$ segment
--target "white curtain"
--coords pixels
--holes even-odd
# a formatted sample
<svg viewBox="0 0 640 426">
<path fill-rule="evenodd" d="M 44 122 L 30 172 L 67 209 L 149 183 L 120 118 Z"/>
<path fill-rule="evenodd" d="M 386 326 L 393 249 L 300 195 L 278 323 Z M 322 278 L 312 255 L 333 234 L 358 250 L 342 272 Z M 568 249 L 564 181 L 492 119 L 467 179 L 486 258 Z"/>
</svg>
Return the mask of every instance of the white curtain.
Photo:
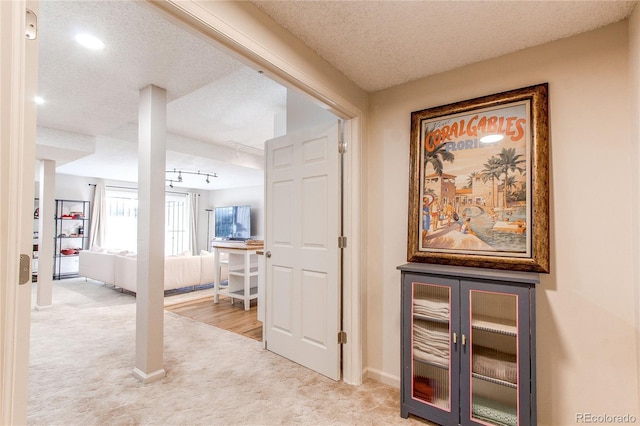
<svg viewBox="0 0 640 426">
<path fill-rule="evenodd" d="M 102 246 L 105 241 L 105 231 L 106 209 L 106 202 L 105 187 L 103 183 L 98 183 L 95 187 L 94 197 L 91 212 L 91 217 L 89 241 L 89 247 L 98 246 Z"/>
<path fill-rule="evenodd" d="M 190 250 L 193 255 L 199 255 L 198 244 L 198 202 L 199 194 L 195 193 L 188 193 L 188 197 L 187 197 L 189 205 L 188 204 L 189 224 L 189 246 Z"/>
</svg>

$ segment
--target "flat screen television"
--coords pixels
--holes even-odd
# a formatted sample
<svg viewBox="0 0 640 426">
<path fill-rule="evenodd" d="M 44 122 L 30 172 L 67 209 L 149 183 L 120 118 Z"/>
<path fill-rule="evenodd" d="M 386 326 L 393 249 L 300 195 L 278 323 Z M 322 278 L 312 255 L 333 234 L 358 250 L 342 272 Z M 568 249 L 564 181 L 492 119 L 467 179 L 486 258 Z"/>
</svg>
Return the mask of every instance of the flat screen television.
<svg viewBox="0 0 640 426">
<path fill-rule="evenodd" d="M 248 240 L 251 236 L 251 209 L 249 205 L 241 206 L 219 207 L 215 208 L 215 238 L 226 240 Z"/>
</svg>

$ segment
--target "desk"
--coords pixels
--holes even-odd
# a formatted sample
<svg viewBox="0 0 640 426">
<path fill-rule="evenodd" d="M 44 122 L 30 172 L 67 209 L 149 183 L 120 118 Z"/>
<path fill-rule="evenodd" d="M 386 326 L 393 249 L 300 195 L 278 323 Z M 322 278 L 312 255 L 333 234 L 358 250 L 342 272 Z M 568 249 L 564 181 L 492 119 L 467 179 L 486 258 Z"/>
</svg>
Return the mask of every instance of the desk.
<svg viewBox="0 0 640 426">
<path fill-rule="evenodd" d="M 249 244 L 237 242 L 213 242 L 212 247 L 214 255 L 215 276 L 214 281 L 214 303 L 218 303 L 220 294 L 226 295 L 232 298 L 232 304 L 235 299 L 243 300 L 245 310 L 250 310 L 250 300 L 258 298 L 258 263 L 257 252 L 263 250 L 263 244 Z M 228 254 L 228 285 L 225 287 L 220 285 L 220 265 L 222 262 L 220 258 L 222 253 Z"/>
</svg>

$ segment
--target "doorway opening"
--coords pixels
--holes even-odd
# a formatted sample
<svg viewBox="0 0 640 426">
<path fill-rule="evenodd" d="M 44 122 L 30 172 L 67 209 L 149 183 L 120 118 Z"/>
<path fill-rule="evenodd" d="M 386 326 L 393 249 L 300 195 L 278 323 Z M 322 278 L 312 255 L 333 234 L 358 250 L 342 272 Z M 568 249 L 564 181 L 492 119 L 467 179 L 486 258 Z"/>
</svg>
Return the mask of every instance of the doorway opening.
<svg viewBox="0 0 640 426">
<path fill-rule="evenodd" d="M 251 236 L 263 240 L 266 233 L 264 222 L 264 191 L 263 148 L 259 145 L 267 140 L 299 129 L 300 112 L 316 109 L 323 116 L 329 112 L 316 102 L 271 80 L 263 73 L 212 47 L 210 41 L 205 41 L 167 21 L 166 17 L 149 13 L 150 9 L 133 2 L 74 2 L 56 10 L 56 2 L 42 2 L 41 15 L 52 13 L 46 21 L 52 23 L 67 22 L 76 14 L 69 6 L 79 6 L 85 27 L 93 20 L 101 22 L 103 34 L 109 34 L 110 24 L 99 16 L 100 7 L 126 9 L 111 15 L 120 16 L 113 24 L 120 37 L 118 47 L 132 50 L 123 59 L 115 57 L 116 45 L 107 45 L 108 55 L 84 56 L 77 46 L 60 48 L 63 33 L 41 34 L 40 65 L 45 71 L 40 78 L 40 89 L 47 91 L 45 103 L 39 111 L 38 157 L 57 161 L 57 191 L 74 192 L 77 198 L 91 200 L 88 183 L 101 180 L 107 183 L 130 185 L 135 168 L 137 128 L 130 115 L 137 103 L 137 88 L 148 77 L 142 70 L 147 68 L 159 73 L 157 82 L 169 91 L 168 115 L 170 139 L 167 144 L 167 169 L 185 167 L 187 163 L 191 169 L 219 170 L 217 182 L 232 181 L 229 186 L 191 188 L 201 193 L 201 223 L 206 222 L 206 208 L 243 203 L 255 204 L 256 227 Z M 198 233 L 198 242 L 201 250 L 208 250 L 211 241 L 207 231 Z M 149 38 L 158 43 L 151 46 L 142 46 L 140 26 L 150 29 Z M 57 75 L 63 81 L 57 82 L 50 71 L 61 69 L 57 58 L 64 58 L 68 72 Z M 86 80 L 73 74 L 81 69 L 94 72 Z M 127 33 L 135 31 L 135 40 L 128 42 L 121 40 Z M 243 98 L 237 105 L 225 104 L 225 99 Z M 104 62 L 115 74 L 100 73 Z M 106 83 L 119 83 L 125 88 L 123 92 Z M 258 131 L 259 136 L 249 136 L 249 129 Z M 100 112 L 99 107 L 108 107 L 108 113 Z M 302 121 L 306 125 L 315 123 L 313 119 Z M 152 63 L 158 58 L 165 60 L 160 64 Z M 54 112 L 46 107 L 57 104 Z M 265 93 L 265 100 L 256 94 Z M 115 99 L 123 104 L 110 103 Z M 268 110 L 268 120 L 263 119 Z"/>
</svg>

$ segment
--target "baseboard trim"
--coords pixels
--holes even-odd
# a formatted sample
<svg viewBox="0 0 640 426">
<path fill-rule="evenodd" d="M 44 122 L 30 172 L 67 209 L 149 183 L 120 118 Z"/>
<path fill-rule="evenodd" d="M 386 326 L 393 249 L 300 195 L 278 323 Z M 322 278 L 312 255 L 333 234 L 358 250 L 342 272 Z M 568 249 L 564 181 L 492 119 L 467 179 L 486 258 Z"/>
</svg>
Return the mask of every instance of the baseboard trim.
<svg viewBox="0 0 640 426">
<path fill-rule="evenodd" d="M 53 308 L 53 306 L 52 304 L 46 305 L 37 305 L 37 303 L 34 307 L 35 310 L 40 311 L 45 311 Z"/>
<path fill-rule="evenodd" d="M 400 379 L 398 376 L 392 375 L 376 369 L 369 368 L 365 368 L 363 376 L 365 378 L 370 378 L 379 382 L 398 388 L 400 388 Z"/>
<path fill-rule="evenodd" d="M 136 367 L 133 370 L 133 376 L 142 383 L 145 384 L 151 383 L 161 379 L 166 376 L 166 371 L 163 369 L 158 370 L 149 374 L 146 374 Z"/>
</svg>

